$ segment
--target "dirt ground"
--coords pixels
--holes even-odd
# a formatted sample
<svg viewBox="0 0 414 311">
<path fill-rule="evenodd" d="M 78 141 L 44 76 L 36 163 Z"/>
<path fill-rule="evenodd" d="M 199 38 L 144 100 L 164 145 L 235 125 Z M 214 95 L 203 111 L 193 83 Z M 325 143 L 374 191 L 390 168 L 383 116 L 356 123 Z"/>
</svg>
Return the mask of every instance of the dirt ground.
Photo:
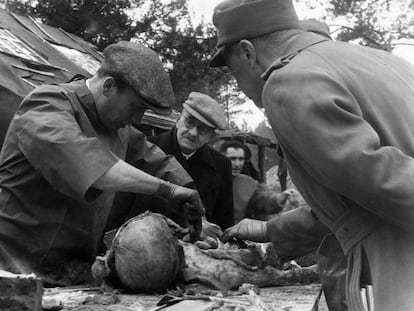
<svg viewBox="0 0 414 311">
<path fill-rule="evenodd" d="M 95 291 L 72 290 L 58 289 L 47 289 L 44 294 L 43 299 L 44 310 L 48 310 L 46 305 L 60 305 L 62 311 L 116 311 L 120 310 L 125 311 L 150 311 L 156 307 L 157 302 L 161 299 L 162 295 L 128 295 L 126 294 L 116 295 L 116 300 L 110 301 L 115 297 L 107 296 L 103 299 L 102 295 Z M 262 301 L 268 306 L 270 310 L 277 311 L 311 311 L 312 307 L 320 288 L 320 284 L 313 284 L 309 285 L 299 285 L 261 288 L 259 296 Z M 319 311 L 328 311 L 323 296 L 319 305 Z M 93 302 L 96 298 L 95 304 L 85 304 L 85 301 Z M 50 308 L 49 310 L 59 310 Z"/>
<path fill-rule="evenodd" d="M 304 285 L 290 286 L 278 287 L 260 288 L 260 296 L 264 302 L 275 310 L 294 311 L 310 311 L 314 303 L 321 286 L 320 284 L 313 284 L 309 285 Z M 319 311 L 328 311 L 323 295 L 319 304 Z"/>
</svg>

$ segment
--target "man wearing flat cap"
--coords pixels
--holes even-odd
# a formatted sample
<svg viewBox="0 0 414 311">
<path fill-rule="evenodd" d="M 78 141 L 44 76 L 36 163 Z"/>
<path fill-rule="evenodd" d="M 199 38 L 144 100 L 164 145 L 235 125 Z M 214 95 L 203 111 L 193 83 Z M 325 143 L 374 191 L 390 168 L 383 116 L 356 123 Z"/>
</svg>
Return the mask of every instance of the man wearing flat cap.
<svg viewBox="0 0 414 311">
<path fill-rule="evenodd" d="M 181 186 L 192 182 L 191 178 L 172 157 L 167 156 L 156 146 L 147 142 L 143 134 L 131 126 L 132 121 L 139 122 L 146 108 L 161 113 L 169 113 L 174 98 L 170 81 L 156 53 L 144 46 L 127 42 L 120 42 L 109 46 L 103 52 L 104 60 L 96 74 L 92 78 L 59 85 L 43 85 L 33 90 L 22 102 L 15 114 L 8 131 L 0 157 L 0 268 L 17 273 L 34 273 L 64 285 L 91 280 L 87 278 L 90 265 L 95 258 L 98 245 L 102 237 L 116 192 L 127 192 L 154 195 L 187 203 L 189 222 L 200 223 L 203 210 L 198 192 Z"/>
<path fill-rule="evenodd" d="M 216 6 L 213 16 L 218 38 L 217 49 L 210 66 L 228 66 L 240 87 L 260 107 L 264 107 L 278 142 L 292 180 L 311 208 L 313 213 L 289 214 L 290 222 L 304 216 L 311 225 L 316 219 L 325 225 L 340 243 L 343 252 L 347 258 L 346 301 L 350 310 L 366 310 L 360 292 L 362 284 L 372 284 L 374 310 L 414 310 L 414 268 L 414 138 L 414 66 L 388 52 L 332 40 L 304 30 L 299 22 L 291 0 L 226 0 Z M 282 216 L 248 230 L 261 233 L 261 239 L 272 240 L 276 250 L 285 226 L 291 224 Z M 229 236 L 238 237 L 239 233 L 235 232 Z"/>
<path fill-rule="evenodd" d="M 211 223 L 203 222 L 203 232 L 217 232 L 210 223 L 216 224 L 223 230 L 233 225 L 232 169 L 230 161 L 224 156 L 206 144 L 213 138 L 216 129 L 224 130 L 226 126 L 224 111 L 216 101 L 207 95 L 197 92 L 192 92 L 183 105 L 183 109 L 175 127 L 169 131 L 161 134 L 150 140 L 156 144 L 167 154 L 172 154 L 187 171 L 194 180 L 195 186 L 199 193 L 204 205 L 206 220 Z"/>
</svg>

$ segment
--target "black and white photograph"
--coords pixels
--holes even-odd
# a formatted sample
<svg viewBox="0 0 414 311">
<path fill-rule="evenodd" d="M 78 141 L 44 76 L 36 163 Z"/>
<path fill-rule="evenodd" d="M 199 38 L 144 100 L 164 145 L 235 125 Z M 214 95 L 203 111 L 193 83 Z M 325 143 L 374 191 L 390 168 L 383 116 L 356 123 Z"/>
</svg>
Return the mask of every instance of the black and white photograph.
<svg viewBox="0 0 414 311">
<path fill-rule="evenodd" d="M 0 0 L 0 311 L 414 311 L 414 0 Z"/>
</svg>

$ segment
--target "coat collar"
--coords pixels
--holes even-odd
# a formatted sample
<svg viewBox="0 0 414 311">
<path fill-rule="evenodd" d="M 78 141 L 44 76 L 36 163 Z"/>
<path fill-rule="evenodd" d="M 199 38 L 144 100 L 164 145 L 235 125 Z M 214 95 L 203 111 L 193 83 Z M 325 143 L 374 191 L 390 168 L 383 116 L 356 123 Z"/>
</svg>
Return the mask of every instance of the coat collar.
<svg viewBox="0 0 414 311">
<path fill-rule="evenodd" d="M 266 81 L 269 77 L 273 71 L 283 67 L 289 63 L 292 59 L 305 49 L 311 46 L 325 41 L 329 41 L 330 40 L 319 35 L 309 32 L 303 32 L 292 39 L 286 46 L 283 50 L 282 53 L 283 56 L 275 60 L 262 75 L 262 79 Z"/>
<path fill-rule="evenodd" d="M 131 126 L 119 129 L 116 133 L 112 133 L 107 130 L 103 125 L 98 115 L 96 108 L 95 102 L 92 94 L 86 84 L 86 80 L 75 80 L 71 82 L 61 85 L 64 89 L 72 93 L 74 93 L 82 109 L 90 123 L 90 125 L 93 129 L 96 135 L 101 137 L 118 137 L 125 150 L 128 145 L 129 138 L 130 136 Z M 121 154 L 116 154 L 119 156 Z"/>
<path fill-rule="evenodd" d="M 92 125 L 97 131 L 102 132 L 106 132 L 106 130 L 99 118 L 93 96 L 86 84 L 86 80 L 77 80 L 63 85 L 65 88 L 70 90 L 75 93 L 78 99 Z"/>
<path fill-rule="evenodd" d="M 214 165 L 215 161 L 213 158 L 211 148 L 206 144 L 196 151 L 196 152 L 189 160 L 193 159 L 193 161 L 198 161 L 203 162 L 208 166 L 213 169 L 216 169 L 216 166 Z"/>
<path fill-rule="evenodd" d="M 65 88 L 70 90 L 76 93 L 77 97 L 81 100 L 82 103 L 87 105 L 89 106 L 93 105 L 94 107 L 94 100 L 92 95 L 89 89 L 86 84 L 86 80 L 76 80 L 69 83 L 63 85 Z"/>
</svg>

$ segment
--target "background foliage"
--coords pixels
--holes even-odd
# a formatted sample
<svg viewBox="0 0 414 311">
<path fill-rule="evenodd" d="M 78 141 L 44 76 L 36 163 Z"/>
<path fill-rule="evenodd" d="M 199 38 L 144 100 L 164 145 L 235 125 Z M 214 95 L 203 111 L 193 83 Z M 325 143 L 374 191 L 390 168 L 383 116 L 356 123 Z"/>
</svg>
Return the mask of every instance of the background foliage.
<svg viewBox="0 0 414 311">
<path fill-rule="evenodd" d="M 398 0 L 330 0 L 331 7 L 330 11 L 334 18 L 341 19 L 347 22 L 348 26 L 341 28 L 337 34 L 336 40 L 347 41 L 354 41 L 359 44 L 390 51 L 392 50 L 395 40 L 402 38 L 414 38 L 414 1 Z"/>
<path fill-rule="evenodd" d="M 226 104 L 226 108 L 233 107 L 232 112 L 237 114 L 237 106 L 244 100 L 231 77 L 226 71 L 209 68 L 208 63 L 216 43 L 214 27 L 210 24 L 195 25 L 191 22 L 187 0 L 173 0 L 169 2 L 158 0 L 4 0 L 8 9 L 19 14 L 29 14 L 42 20 L 43 22 L 80 36 L 102 49 L 108 45 L 119 40 L 138 40 L 158 52 L 169 71 L 177 99 L 175 106 L 178 110 L 191 91 L 204 92 Z M 413 9 L 414 1 L 394 0 L 296 0 L 306 4 L 310 10 L 316 10 L 321 7 L 327 7 L 327 15 L 322 18 L 333 22 L 331 28 L 333 37 L 338 40 L 347 41 L 382 49 L 391 50 L 396 39 L 403 38 L 414 38 L 414 18 Z M 230 128 L 236 125 L 229 121 Z M 230 109 L 226 109 L 230 118 Z"/>
</svg>

